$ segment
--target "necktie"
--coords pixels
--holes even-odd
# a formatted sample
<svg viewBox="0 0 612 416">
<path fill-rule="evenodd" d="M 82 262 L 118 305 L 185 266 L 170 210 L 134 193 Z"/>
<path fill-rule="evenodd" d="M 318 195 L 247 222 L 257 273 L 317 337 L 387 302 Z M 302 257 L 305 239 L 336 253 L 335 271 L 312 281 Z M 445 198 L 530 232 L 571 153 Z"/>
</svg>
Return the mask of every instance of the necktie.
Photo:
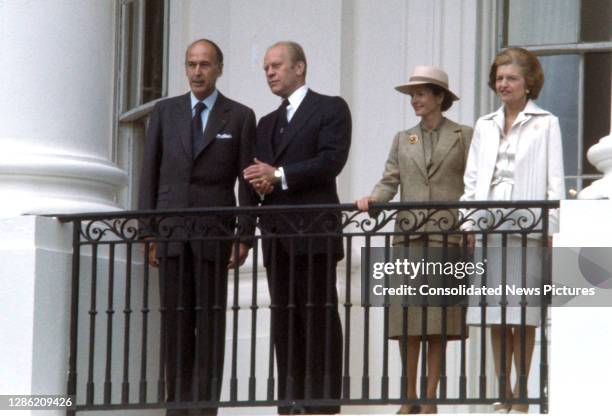
<svg viewBox="0 0 612 416">
<path fill-rule="evenodd" d="M 278 109 L 279 114 L 278 115 L 275 134 L 273 136 L 273 149 L 275 153 L 276 153 L 282 142 L 283 135 L 288 125 L 287 108 L 290 103 L 286 98 Z"/>
<path fill-rule="evenodd" d="M 192 143 L 193 157 L 195 158 L 202 149 L 204 144 L 204 140 L 203 127 L 201 117 L 202 111 L 206 110 L 206 105 L 202 102 L 198 102 L 195 107 L 195 113 L 192 119 Z"/>
<path fill-rule="evenodd" d="M 289 122 L 287 113 L 287 109 L 290 104 L 291 103 L 287 100 L 289 99 L 284 99 L 281 105 L 282 109 L 282 114 L 284 115 L 284 119 L 287 125 Z"/>
</svg>

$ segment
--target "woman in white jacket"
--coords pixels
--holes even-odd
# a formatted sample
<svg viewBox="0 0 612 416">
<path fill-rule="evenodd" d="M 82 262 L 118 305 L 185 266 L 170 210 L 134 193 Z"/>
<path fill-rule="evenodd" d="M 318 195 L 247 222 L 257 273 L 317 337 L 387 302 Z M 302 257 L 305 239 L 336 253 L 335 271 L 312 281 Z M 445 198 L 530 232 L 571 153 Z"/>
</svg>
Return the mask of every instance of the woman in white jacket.
<svg viewBox="0 0 612 416">
<path fill-rule="evenodd" d="M 538 107 L 532 100 L 537 98 L 544 82 L 543 70 L 536 56 L 523 48 L 507 48 L 497 55 L 490 69 L 489 84 L 504 104 L 497 111 L 482 117 L 477 121 L 469 153 L 464 179 L 465 189 L 461 201 L 485 200 L 558 200 L 565 196 L 561 136 L 558 119 L 549 112 Z M 521 374 L 521 355 L 520 340 L 521 309 L 517 307 L 507 307 L 505 329 L 501 325 L 501 308 L 488 307 L 486 311 L 486 324 L 491 326 L 492 342 L 496 372 L 499 379 L 503 367 L 505 378 L 505 398 L 518 398 L 520 391 L 518 375 L 513 389 L 510 380 L 512 360 L 515 364 L 515 375 Z M 535 328 L 540 325 L 538 308 L 526 308 L 525 333 L 525 381 L 528 377 L 535 341 Z M 538 252 L 542 242 L 529 238 L 528 263 L 527 278 L 535 276 L 542 270 Z M 508 251 L 506 273 L 507 281 L 521 280 L 521 255 L 512 255 L 518 251 Z M 501 282 L 501 259 L 492 259 L 488 256 L 487 287 Z M 527 413 L 528 405 L 497 403 L 493 410 L 500 413 Z M 467 324 L 481 325 L 481 311 L 478 306 L 468 310 Z M 558 228 L 557 212 L 551 211 L 550 234 Z M 507 240 L 507 246 L 521 246 L 522 238 L 511 235 Z M 488 246 L 501 245 L 489 237 Z M 505 348 L 506 363 L 502 364 L 502 352 Z M 501 343 L 505 330 L 505 346 Z"/>
</svg>

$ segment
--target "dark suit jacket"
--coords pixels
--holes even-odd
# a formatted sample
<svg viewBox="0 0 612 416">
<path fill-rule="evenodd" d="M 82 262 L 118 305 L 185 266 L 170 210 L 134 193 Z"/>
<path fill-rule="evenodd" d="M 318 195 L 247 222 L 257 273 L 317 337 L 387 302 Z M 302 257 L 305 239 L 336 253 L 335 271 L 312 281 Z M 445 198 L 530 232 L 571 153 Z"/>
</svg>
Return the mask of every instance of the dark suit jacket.
<svg viewBox="0 0 612 416">
<path fill-rule="evenodd" d="M 274 155 L 272 142 L 275 126 L 281 110 L 279 109 L 263 117 L 259 122 L 257 128 L 256 154 L 259 159 L 273 166 L 283 167 L 288 187 L 287 191 L 283 190 L 280 184 L 276 185 L 273 192 L 265 196 L 262 205 L 294 205 L 339 203 L 335 181 L 347 160 L 351 138 L 351 119 L 349 107 L 342 98 L 322 95 L 309 90 L 285 130 L 282 143 Z M 319 232 L 333 230 L 339 231 L 339 216 L 298 215 L 289 217 L 287 222 L 281 215 L 261 217 L 262 232 L 289 233 L 295 232 L 292 226 L 300 223 L 309 231 Z M 308 243 L 303 239 L 295 240 L 294 248 L 297 254 L 308 254 Z M 312 253 L 324 253 L 327 249 L 326 240 L 316 239 L 312 245 Z M 338 260 L 343 256 L 342 243 L 341 239 L 333 239 L 332 250 Z M 268 263 L 270 252 L 269 240 L 264 239 L 264 261 Z M 280 240 L 284 250 L 289 251 L 289 240 Z"/>
<path fill-rule="evenodd" d="M 139 210 L 160 209 L 174 209 L 200 207 L 225 207 L 237 205 L 234 189 L 237 177 L 239 181 L 239 205 L 251 205 L 254 201 L 253 193 L 242 177 L 241 171 L 253 161 L 255 134 L 255 115 L 251 109 L 219 94 L 209 117 L 204 133 L 204 147 L 196 157 L 192 156 L 191 111 L 190 93 L 158 102 L 154 107 L 147 130 L 140 184 Z M 226 235 L 225 231 L 219 230 L 217 219 L 199 219 L 193 222 L 175 218 L 158 225 L 148 232 L 167 234 L 161 225 L 168 225 L 174 230 L 171 237 L 190 238 L 205 235 Z M 214 259 L 217 254 L 216 247 L 212 242 L 204 247 L 205 258 Z M 180 244 L 170 244 L 169 255 L 177 255 L 180 251 Z M 232 219 L 222 218 L 223 225 L 233 230 L 234 223 Z M 223 244 L 221 252 L 224 260 L 229 254 L 229 244 Z M 245 234 L 252 234 L 252 224 L 244 222 Z"/>
</svg>

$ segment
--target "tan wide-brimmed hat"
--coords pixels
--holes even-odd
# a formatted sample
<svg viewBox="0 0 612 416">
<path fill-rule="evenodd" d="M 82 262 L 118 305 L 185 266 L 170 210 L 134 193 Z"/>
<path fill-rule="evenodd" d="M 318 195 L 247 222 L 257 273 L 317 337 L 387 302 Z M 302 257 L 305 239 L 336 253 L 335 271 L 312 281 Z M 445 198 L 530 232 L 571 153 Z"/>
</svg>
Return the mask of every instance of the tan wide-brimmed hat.
<svg viewBox="0 0 612 416">
<path fill-rule="evenodd" d="M 413 89 L 417 86 L 428 84 L 438 85 L 447 91 L 451 97 L 453 101 L 459 100 L 459 97 L 450 90 L 448 86 L 448 76 L 445 71 L 439 68 L 431 66 L 425 66 L 419 65 L 414 68 L 412 75 L 411 75 L 407 84 L 402 85 L 395 87 L 396 90 L 405 94 L 410 94 Z"/>
</svg>

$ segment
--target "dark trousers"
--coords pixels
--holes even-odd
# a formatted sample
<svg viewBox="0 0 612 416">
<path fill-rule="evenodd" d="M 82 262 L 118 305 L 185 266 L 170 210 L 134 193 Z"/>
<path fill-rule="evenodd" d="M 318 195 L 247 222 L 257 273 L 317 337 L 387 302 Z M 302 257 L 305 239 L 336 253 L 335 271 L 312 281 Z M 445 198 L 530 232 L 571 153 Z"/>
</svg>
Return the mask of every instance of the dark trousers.
<svg viewBox="0 0 612 416">
<path fill-rule="evenodd" d="M 201 259 L 192 253 L 190 248 L 186 248 L 181 256 L 162 258 L 160 264 L 160 290 L 163 309 L 162 328 L 162 354 L 165 367 L 165 377 L 168 402 L 219 400 L 223 371 L 225 339 L 225 324 L 227 285 L 227 262 Z M 168 410 L 168 415 L 179 415 L 216 414 L 217 408 L 204 408 L 191 410 L 173 409 Z"/>
<path fill-rule="evenodd" d="M 331 398 L 340 398 L 342 369 L 342 331 L 338 311 L 338 298 L 336 288 L 336 260 L 324 254 L 289 256 L 291 255 L 279 248 L 271 257 L 270 263 L 266 269 L 272 302 L 272 335 L 275 347 L 278 370 L 278 400 Z M 305 406 L 305 412 L 311 414 L 330 414 L 339 413 L 340 406 Z M 291 407 L 283 406 L 278 409 L 280 414 L 289 414 Z"/>
</svg>

